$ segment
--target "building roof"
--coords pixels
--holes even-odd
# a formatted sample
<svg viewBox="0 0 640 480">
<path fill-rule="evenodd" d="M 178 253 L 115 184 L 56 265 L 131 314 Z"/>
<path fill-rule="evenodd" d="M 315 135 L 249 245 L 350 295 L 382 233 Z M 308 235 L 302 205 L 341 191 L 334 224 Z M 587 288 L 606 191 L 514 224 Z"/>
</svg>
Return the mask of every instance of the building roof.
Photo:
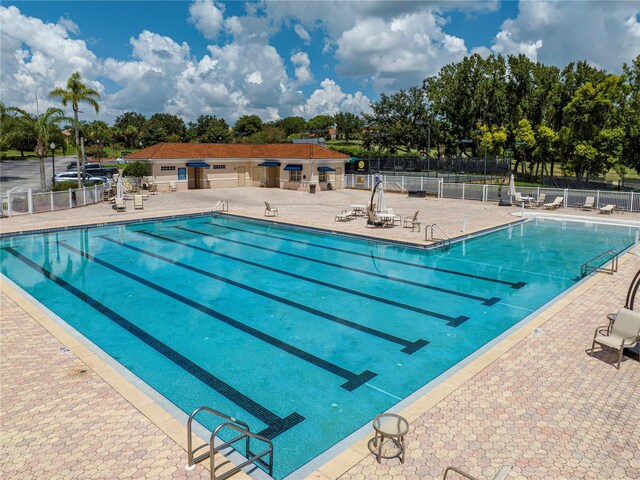
<svg viewBox="0 0 640 480">
<path fill-rule="evenodd" d="M 291 143 L 281 144 L 230 144 L 208 143 L 159 143 L 133 153 L 125 155 L 127 159 L 202 159 L 225 158 L 248 158 L 262 159 L 266 158 L 281 159 L 333 159 L 348 160 L 350 156 L 315 144 L 295 144 Z"/>
</svg>

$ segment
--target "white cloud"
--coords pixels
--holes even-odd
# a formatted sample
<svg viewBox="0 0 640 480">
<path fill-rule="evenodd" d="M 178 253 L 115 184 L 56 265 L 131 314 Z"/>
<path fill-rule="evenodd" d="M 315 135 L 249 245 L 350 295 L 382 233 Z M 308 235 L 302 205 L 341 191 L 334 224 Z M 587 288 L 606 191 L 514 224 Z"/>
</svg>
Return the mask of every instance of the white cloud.
<svg viewBox="0 0 640 480">
<path fill-rule="evenodd" d="M 298 24 L 297 23 L 294 27 L 294 29 L 295 33 L 303 40 L 306 45 L 309 45 L 311 42 L 311 38 L 309 34 L 302 25 Z"/>
<path fill-rule="evenodd" d="M 563 67 L 570 62 L 585 59 L 594 65 L 613 73 L 621 72 L 623 62 L 629 63 L 640 53 L 640 3 L 620 1 L 574 1 L 549 0 L 533 2 L 520 1 L 518 16 L 514 19 L 509 19 L 504 22 L 491 48 L 494 52 L 507 53 L 523 53 L 533 59 L 543 63 Z"/>
<path fill-rule="evenodd" d="M 70 19 L 66 17 L 62 17 L 58 20 L 58 24 L 62 26 L 70 33 L 77 35 L 80 33 L 80 29 L 78 25 Z"/>
<path fill-rule="evenodd" d="M 188 21 L 195 25 L 196 29 L 202 33 L 205 38 L 210 39 L 216 39 L 223 24 L 223 17 L 224 5 L 219 6 L 212 0 L 195 0 L 189 7 L 189 11 L 190 15 Z"/>
<path fill-rule="evenodd" d="M 299 85 L 307 84 L 313 81 L 313 76 L 310 67 L 311 63 L 308 54 L 305 52 L 297 52 L 290 57 L 291 62 L 295 68 L 295 75 L 297 79 Z"/>
<path fill-rule="evenodd" d="M 369 99 L 359 91 L 352 95 L 343 92 L 340 87 L 336 82 L 330 79 L 324 79 L 320 85 L 322 87 L 314 91 L 304 104 L 296 106 L 291 113 L 294 115 L 298 115 L 309 118 L 320 114 L 334 115 L 339 112 L 348 112 L 356 114 L 367 113 L 371 111 Z"/>
</svg>

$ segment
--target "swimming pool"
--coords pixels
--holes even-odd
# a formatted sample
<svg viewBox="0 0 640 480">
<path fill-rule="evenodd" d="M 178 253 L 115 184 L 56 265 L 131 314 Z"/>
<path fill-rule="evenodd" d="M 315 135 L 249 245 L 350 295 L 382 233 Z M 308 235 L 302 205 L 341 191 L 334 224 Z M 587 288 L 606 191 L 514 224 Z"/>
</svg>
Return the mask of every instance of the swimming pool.
<svg viewBox="0 0 640 480">
<path fill-rule="evenodd" d="M 273 438 L 275 446 L 275 477 L 281 479 L 415 391 L 579 281 L 580 264 L 609 249 L 622 250 L 632 244 L 637 228 L 538 220 L 453 245 L 449 252 L 417 249 L 290 228 L 269 223 L 219 216 L 11 237 L 1 240 L 2 273 L 188 414 L 200 405 L 208 405 L 249 423 L 253 430 Z"/>
</svg>

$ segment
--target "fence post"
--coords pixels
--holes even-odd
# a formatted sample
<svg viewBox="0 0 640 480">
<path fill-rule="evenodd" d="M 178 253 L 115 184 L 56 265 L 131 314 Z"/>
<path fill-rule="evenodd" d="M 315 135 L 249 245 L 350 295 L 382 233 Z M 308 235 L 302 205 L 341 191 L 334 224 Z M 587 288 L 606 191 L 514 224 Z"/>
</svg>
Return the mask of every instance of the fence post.
<svg viewBox="0 0 640 480">
<path fill-rule="evenodd" d="M 8 216 L 11 217 L 12 215 L 12 208 L 11 191 L 8 191 L 7 194 L 7 208 Z"/>
<path fill-rule="evenodd" d="M 420 190 L 423 191 L 424 191 L 424 176 L 421 176 L 421 185 Z"/>
<path fill-rule="evenodd" d="M 564 195 L 563 208 L 566 208 L 568 205 L 568 193 L 569 189 L 567 188 L 565 188 L 564 191 Z"/>
<path fill-rule="evenodd" d="M 482 202 L 486 202 L 487 200 L 487 195 L 488 185 L 484 184 L 483 186 L 482 195 Z"/>
<path fill-rule="evenodd" d="M 87 204 L 87 189 L 85 185 L 83 188 L 83 205 L 86 206 Z"/>
<path fill-rule="evenodd" d="M 598 189 L 596 192 L 596 201 L 595 205 L 597 209 L 600 205 L 600 201 L 599 198 L 600 192 Z"/>
<path fill-rule="evenodd" d="M 465 185 L 467 184 L 463 183 L 462 184 L 462 200 L 466 199 L 465 198 Z"/>
<path fill-rule="evenodd" d="M 28 189 L 27 195 L 28 213 L 31 214 L 33 213 L 33 206 L 32 189 Z"/>
<path fill-rule="evenodd" d="M 634 196 L 634 192 L 629 192 L 631 193 L 630 200 L 630 212 L 633 212 L 633 204 Z"/>
<path fill-rule="evenodd" d="M 68 190 L 69 200 L 69 208 L 73 208 L 73 198 L 72 189 L 70 189 Z"/>
</svg>

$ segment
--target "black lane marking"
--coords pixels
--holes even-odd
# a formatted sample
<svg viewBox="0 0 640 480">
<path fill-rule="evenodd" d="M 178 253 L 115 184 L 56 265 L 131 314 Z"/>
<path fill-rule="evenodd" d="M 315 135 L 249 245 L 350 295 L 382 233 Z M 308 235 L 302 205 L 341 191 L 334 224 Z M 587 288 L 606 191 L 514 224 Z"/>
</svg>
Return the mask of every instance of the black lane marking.
<svg viewBox="0 0 640 480">
<path fill-rule="evenodd" d="M 301 280 L 319 285 L 378 302 L 412 311 L 436 318 L 446 320 L 448 326 L 456 327 L 465 322 L 470 317 L 464 316 L 453 317 L 417 307 L 390 300 L 344 287 L 276 268 L 254 262 L 237 257 L 196 246 L 177 240 L 143 230 L 136 230 L 135 232 L 149 236 L 164 241 L 184 246 L 196 250 L 249 265 L 258 268 L 289 276 Z"/>
<path fill-rule="evenodd" d="M 217 239 L 228 242 L 250 247 L 273 252 L 278 254 L 300 259 L 336 268 L 355 272 L 417 287 L 437 291 L 443 293 L 479 301 L 484 305 L 491 306 L 502 300 L 498 297 L 493 297 L 489 298 L 468 294 L 430 285 L 390 276 L 365 270 L 335 264 L 330 262 L 292 253 L 285 252 L 270 248 L 237 240 L 234 240 L 223 237 L 178 226 L 174 226 L 173 228 L 192 233 Z"/>
<path fill-rule="evenodd" d="M 401 351 L 405 353 L 411 354 L 430 343 L 422 338 L 412 342 L 390 334 L 365 326 L 322 311 L 258 289 L 250 286 L 230 279 L 169 258 L 119 241 L 108 237 L 107 235 L 101 235 L 100 238 L 118 245 L 186 269 L 245 290 L 250 292 L 326 319 L 331 321 L 385 340 L 401 345 L 405 347 Z"/>
<path fill-rule="evenodd" d="M 368 258 L 373 258 L 388 262 L 441 272 L 464 277 L 477 279 L 485 281 L 507 285 L 514 289 L 519 289 L 525 286 L 527 282 L 511 282 L 494 278 L 477 275 L 446 269 L 413 263 L 395 259 L 391 259 L 379 256 L 371 255 L 339 248 L 326 246 L 300 240 L 290 239 L 286 237 L 264 233 L 255 232 L 235 227 L 224 225 L 209 221 L 202 222 L 202 224 L 208 224 L 231 230 L 250 234 L 263 236 L 267 237 L 319 248 Z"/>
<path fill-rule="evenodd" d="M 228 325 L 252 336 L 314 365 L 347 380 L 341 387 L 349 391 L 353 390 L 375 377 L 376 373 L 367 370 L 359 374 L 355 374 L 339 366 L 329 362 L 258 330 L 253 328 L 190 299 L 161 286 L 100 259 L 67 244 L 63 241 L 58 241 L 59 245 L 93 262 L 142 284 L 191 307 Z"/>
<path fill-rule="evenodd" d="M 168 346 L 95 299 L 44 268 L 40 266 L 11 247 L 4 247 L 5 250 L 34 270 L 55 283 L 108 318 L 119 326 L 205 384 L 268 426 L 259 434 L 272 438 L 280 434 L 304 420 L 305 418 L 296 412 L 282 418 L 240 392 Z"/>
</svg>

